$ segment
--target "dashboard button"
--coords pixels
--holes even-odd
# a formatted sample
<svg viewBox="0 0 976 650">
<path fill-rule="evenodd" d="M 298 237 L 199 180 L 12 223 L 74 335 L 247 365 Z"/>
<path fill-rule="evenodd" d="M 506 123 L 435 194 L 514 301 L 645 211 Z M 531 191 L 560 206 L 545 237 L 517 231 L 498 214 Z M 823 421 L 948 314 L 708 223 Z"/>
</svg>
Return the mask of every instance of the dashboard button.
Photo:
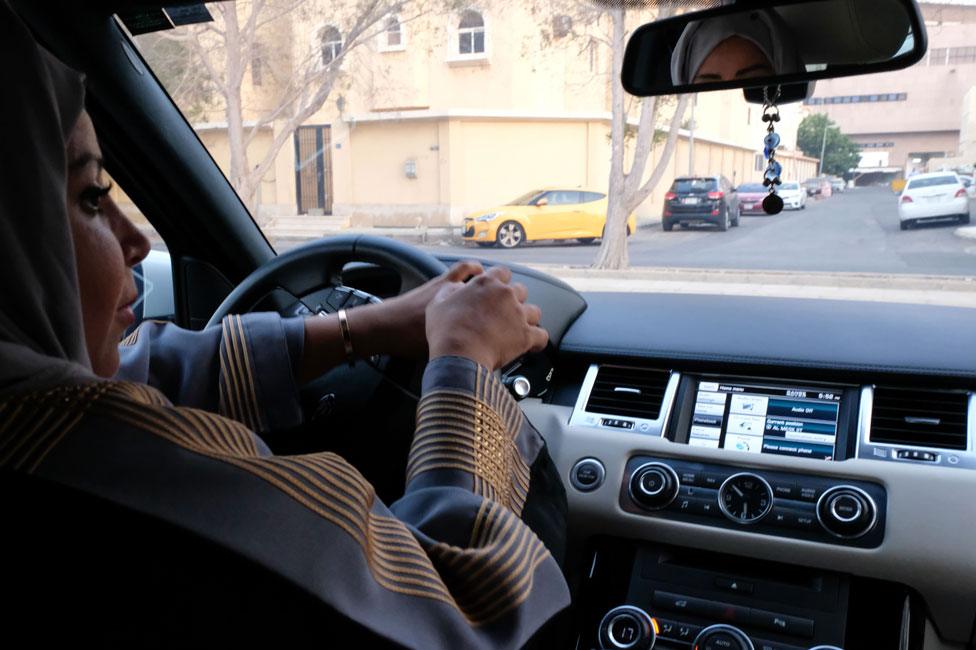
<svg viewBox="0 0 976 650">
<path fill-rule="evenodd" d="M 659 462 L 653 462 L 642 465 L 635 470 L 630 480 L 629 487 L 630 495 L 636 504 L 646 509 L 653 510 L 664 508 L 671 504 L 679 492 L 680 486 L 679 478 L 675 472 L 669 465 Z"/>
<path fill-rule="evenodd" d="M 678 623 L 675 621 L 657 618 L 659 629 L 659 636 L 663 638 L 670 638 L 668 639 L 676 638 Z"/>
<path fill-rule="evenodd" d="M 717 588 L 730 592 L 748 594 L 752 594 L 754 590 L 754 584 L 750 582 L 728 577 L 719 577 L 715 579 L 714 583 Z"/>
<path fill-rule="evenodd" d="M 680 470 L 679 468 L 678 473 L 680 479 L 680 483 L 684 486 L 694 486 L 699 485 L 700 476 L 698 472 L 687 470 Z"/>
<path fill-rule="evenodd" d="M 817 501 L 822 493 L 822 489 L 818 487 L 808 486 L 800 486 L 798 489 L 798 497 L 800 500 L 813 502 Z"/>
<path fill-rule="evenodd" d="M 784 508 L 783 511 L 785 515 L 785 525 L 792 528 L 800 530 L 811 531 L 817 530 L 819 527 L 814 507 L 808 508 Z"/>
<path fill-rule="evenodd" d="M 809 638 L 814 637 L 814 620 L 757 609 L 751 609 L 751 620 L 753 625 L 788 635 Z"/>
<path fill-rule="evenodd" d="M 772 483 L 774 497 L 780 499 L 798 499 L 800 490 L 799 486 L 793 484 L 781 483 Z"/>
<path fill-rule="evenodd" d="M 685 623 L 678 623 L 675 636 L 673 638 L 690 644 L 700 632 L 702 628 L 696 625 Z"/>
<path fill-rule="evenodd" d="M 702 486 L 715 489 L 717 490 L 728 476 L 722 474 L 710 473 L 706 473 L 702 475 Z"/>
<path fill-rule="evenodd" d="M 584 458 L 577 462 L 572 469 L 570 477 L 572 485 L 579 491 L 587 492 L 595 490 L 602 484 L 605 477 L 605 469 L 601 462 L 593 458 Z"/>
<path fill-rule="evenodd" d="M 716 603 L 707 600 L 669 592 L 655 591 L 653 597 L 653 601 L 654 606 L 672 611 L 682 612 L 702 616 L 709 616 L 714 612 Z"/>
<path fill-rule="evenodd" d="M 841 485 L 827 490 L 818 501 L 816 512 L 818 519 L 825 529 L 837 537 L 852 539 L 863 536 L 875 527 L 877 516 L 877 508 L 873 500 L 866 492 L 853 486 Z"/>
</svg>

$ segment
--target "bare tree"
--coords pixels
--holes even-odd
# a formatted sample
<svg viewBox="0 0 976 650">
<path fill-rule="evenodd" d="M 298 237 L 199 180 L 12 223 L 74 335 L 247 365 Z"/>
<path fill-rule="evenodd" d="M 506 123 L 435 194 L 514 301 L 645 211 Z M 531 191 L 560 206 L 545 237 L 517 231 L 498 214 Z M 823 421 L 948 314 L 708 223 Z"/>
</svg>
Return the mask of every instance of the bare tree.
<svg viewBox="0 0 976 650">
<path fill-rule="evenodd" d="M 594 266 L 603 269 L 620 269 L 629 267 L 627 240 L 627 221 L 630 214 L 651 195 L 668 167 L 676 147 L 681 121 L 689 100 L 689 95 L 680 96 L 667 129 L 667 138 L 650 176 L 644 181 L 648 161 L 653 150 L 660 110 L 664 102 L 656 97 L 645 97 L 640 102 L 640 115 L 634 136 L 633 155 L 629 169 L 625 170 L 628 114 L 625 102 L 625 93 L 620 80 L 627 35 L 625 6 L 621 3 L 608 9 L 611 25 L 611 158 L 608 194 L 608 210 L 604 236 Z M 672 14 L 673 10 L 663 8 L 659 11 L 658 19 Z"/>
<path fill-rule="evenodd" d="M 184 46 L 176 53 L 195 69 L 180 68 L 174 75 L 180 90 L 197 93 L 191 99 L 200 114 L 200 87 L 207 87 L 215 112 L 222 113 L 227 126 L 229 157 L 229 180 L 253 215 L 261 180 L 273 166 L 283 147 L 291 141 L 296 130 L 323 107 L 343 78 L 344 65 L 351 54 L 386 29 L 386 19 L 396 14 L 401 22 L 408 22 L 430 10 L 424 0 L 359 0 L 352 2 L 302 3 L 297 0 L 243 0 L 210 5 L 215 21 L 161 33 L 154 42 L 176 41 Z M 339 38 L 311 33 L 312 43 L 304 43 L 302 31 L 315 24 L 327 24 Z M 270 145 L 256 154 L 251 146 L 260 133 L 271 131 Z M 259 92 L 256 75 L 269 77 L 273 90 Z M 148 51 L 147 59 L 158 59 L 161 52 Z M 251 80 L 244 75 L 251 70 Z"/>
<path fill-rule="evenodd" d="M 594 268 L 619 269 L 628 267 L 627 219 L 652 193 L 668 168 L 676 147 L 681 123 L 688 103 L 687 95 L 677 99 L 651 97 L 629 102 L 621 83 L 621 73 L 628 32 L 628 12 L 646 11 L 648 4 L 637 0 L 541 0 L 536 13 L 547 12 L 558 18 L 569 17 L 553 25 L 573 25 L 567 32 L 583 48 L 600 47 L 610 52 L 610 66 L 600 76 L 609 85 L 611 121 L 610 128 L 611 157 L 608 184 L 608 206 L 606 226 Z M 662 19 L 674 14 L 676 2 L 670 6 L 658 6 L 655 18 Z M 658 141 L 664 141 L 649 177 L 645 178 L 652 154 Z M 635 126 L 631 124 L 631 108 L 638 106 L 641 111 Z M 554 35 L 544 31 L 542 43 L 547 44 L 554 39 Z M 666 126 L 659 124 L 673 107 L 673 112 Z M 628 150 L 633 151 L 628 167 Z"/>
</svg>

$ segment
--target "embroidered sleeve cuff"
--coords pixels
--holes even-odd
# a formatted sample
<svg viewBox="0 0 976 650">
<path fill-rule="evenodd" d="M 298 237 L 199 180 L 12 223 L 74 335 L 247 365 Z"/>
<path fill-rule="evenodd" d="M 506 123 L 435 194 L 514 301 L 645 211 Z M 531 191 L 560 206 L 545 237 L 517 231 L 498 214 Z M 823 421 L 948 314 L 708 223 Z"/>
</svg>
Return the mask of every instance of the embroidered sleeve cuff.
<svg viewBox="0 0 976 650">
<path fill-rule="evenodd" d="M 305 326 L 300 318 L 284 319 L 274 313 L 254 313 L 243 316 L 231 315 L 222 320 L 222 336 L 220 348 L 220 413 L 245 424 L 258 433 L 297 426 L 301 421 L 302 415 L 294 370 L 296 354 L 300 355 Z"/>
<path fill-rule="evenodd" d="M 541 440 L 525 419 L 518 405 L 493 373 L 468 359 L 457 357 L 443 357 L 432 360 L 424 373 L 423 395 L 418 406 L 416 432 L 407 468 L 407 485 L 436 481 L 465 486 L 484 498 L 500 503 L 520 515 L 528 490 L 531 464 L 541 445 Z"/>
</svg>

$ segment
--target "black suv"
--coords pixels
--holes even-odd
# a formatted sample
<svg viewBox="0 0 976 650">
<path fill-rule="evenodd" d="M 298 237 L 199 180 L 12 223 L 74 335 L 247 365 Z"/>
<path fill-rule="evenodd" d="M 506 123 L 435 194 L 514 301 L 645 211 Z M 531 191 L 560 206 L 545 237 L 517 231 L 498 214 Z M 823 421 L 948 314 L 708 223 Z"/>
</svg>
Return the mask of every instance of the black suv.
<svg viewBox="0 0 976 650">
<path fill-rule="evenodd" d="M 662 224 L 663 230 L 671 231 L 676 223 L 684 224 L 703 223 L 716 225 L 720 231 L 739 225 L 739 208 L 735 187 L 723 176 L 692 177 L 677 177 L 665 197 Z"/>
</svg>

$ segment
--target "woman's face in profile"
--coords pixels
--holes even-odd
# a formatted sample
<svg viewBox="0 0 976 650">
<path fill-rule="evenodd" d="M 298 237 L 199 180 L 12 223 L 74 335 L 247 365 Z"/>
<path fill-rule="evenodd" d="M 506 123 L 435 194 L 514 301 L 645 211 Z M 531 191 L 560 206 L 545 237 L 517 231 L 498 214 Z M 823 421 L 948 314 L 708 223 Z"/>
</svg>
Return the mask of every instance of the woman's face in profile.
<svg viewBox="0 0 976 650">
<path fill-rule="evenodd" d="M 118 343 L 126 328 L 134 322 L 133 304 L 138 296 L 131 269 L 149 253 L 149 241 L 121 212 L 108 194 L 109 186 L 104 178 L 101 153 L 90 117 L 83 111 L 76 124 L 67 143 L 67 208 L 75 254 L 86 344 L 93 371 L 100 377 L 112 377 L 119 366 Z"/>
<path fill-rule="evenodd" d="M 706 58 L 702 63 L 695 75 L 693 83 L 705 83 L 773 76 L 774 71 L 771 63 L 761 49 L 748 39 L 738 36 L 732 36 L 719 43 Z"/>
</svg>

